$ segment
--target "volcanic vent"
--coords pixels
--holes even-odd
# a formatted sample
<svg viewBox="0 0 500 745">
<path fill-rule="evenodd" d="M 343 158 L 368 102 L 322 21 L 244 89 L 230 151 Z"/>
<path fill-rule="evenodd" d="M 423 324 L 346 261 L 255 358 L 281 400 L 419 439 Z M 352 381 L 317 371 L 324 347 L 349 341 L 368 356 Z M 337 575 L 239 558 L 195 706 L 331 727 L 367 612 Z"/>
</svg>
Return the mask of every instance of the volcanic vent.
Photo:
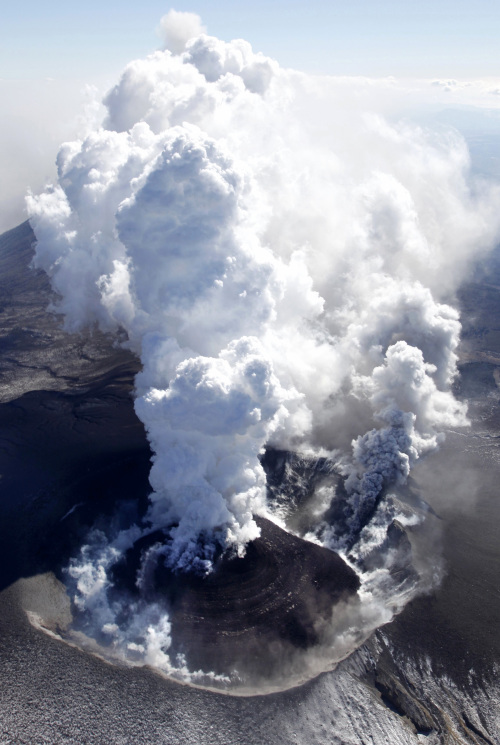
<svg viewBox="0 0 500 745">
<path fill-rule="evenodd" d="M 237 670 L 247 678 L 255 676 L 270 678 L 281 665 L 284 655 L 297 650 L 307 650 L 319 644 L 338 603 L 353 598 L 359 586 L 359 580 L 355 572 L 334 552 L 289 534 L 267 519 L 256 518 L 262 535 L 248 544 L 245 557 L 233 557 L 223 554 L 215 563 L 213 573 L 204 576 L 174 572 L 158 561 L 148 581 L 149 602 L 164 603 L 169 613 L 175 647 L 170 653 L 184 655 L 190 670 L 202 669 L 225 675 Z M 153 534 L 138 542 L 115 568 L 114 577 L 118 583 L 126 582 L 132 590 L 131 580 L 138 572 L 138 561 L 160 536 Z"/>
</svg>

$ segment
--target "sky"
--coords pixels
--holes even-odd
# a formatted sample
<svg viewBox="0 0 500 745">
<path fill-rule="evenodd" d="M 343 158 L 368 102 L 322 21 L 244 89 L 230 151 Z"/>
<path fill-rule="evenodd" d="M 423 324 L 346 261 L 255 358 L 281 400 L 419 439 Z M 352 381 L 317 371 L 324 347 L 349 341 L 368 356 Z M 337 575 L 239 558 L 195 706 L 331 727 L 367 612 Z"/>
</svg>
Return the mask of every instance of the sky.
<svg viewBox="0 0 500 745">
<path fill-rule="evenodd" d="M 307 4 L 296 0 L 255 0 L 251 2 L 209 2 L 205 0 L 179 0 L 173 6 L 176 10 L 196 12 L 201 16 L 210 33 L 225 40 L 245 37 L 256 50 L 279 59 L 281 65 L 297 67 L 306 71 L 336 74 L 436 76 L 482 76 L 494 74 L 500 63 L 498 36 L 500 25 L 500 4 L 494 0 L 422 0 L 418 3 L 402 3 L 398 0 L 359 0 L 326 2 L 322 0 L 310 0 Z M 84 4 L 55 0 L 43 3 L 31 1 L 8 4 L 2 15 L 0 77 L 17 78 L 60 77 L 96 77 L 124 65 L 131 57 L 145 55 L 157 42 L 154 31 L 160 17 L 170 9 L 166 3 L 153 0 L 139 3 L 128 0 L 89 1 Z"/>
<path fill-rule="evenodd" d="M 89 0 L 85 4 L 56 0 L 43 3 L 29 1 L 8 4 L 3 11 L 0 33 L 0 97 L 3 115 L 0 124 L 0 231 L 16 225 L 24 216 L 20 193 L 30 187 L 36 191 L 53 176 L 55 154 L 60 142 L 78 136 L 82 121 L 88 118 L 92 94 L 89 85 L 106 92 L 130 60 L 145 56 L 162 45 L 158 32 L 160 18 L 172 7 L 168 3 L 152 0 L 142 2 Z M 246 38 L 254 49 L 279 61 L 280 65 L 312 73 L 377 77 L 462 79 L 495 77 L 500 69 L 500 46 L 497 39 L 500 26 L 500 3 L 493 0 L 425 0 L 411 4 L 393 0 L 353 0 L 346 2 L 263 0 L 248 2 L 209 2 L 205 0 L 178 0 L 173 6 L 176 10 L 199 13 L 208 33 L 221 39 Z M 494 108 L 500 106 L 500 95 L 490 103 Z"/>
</svg>

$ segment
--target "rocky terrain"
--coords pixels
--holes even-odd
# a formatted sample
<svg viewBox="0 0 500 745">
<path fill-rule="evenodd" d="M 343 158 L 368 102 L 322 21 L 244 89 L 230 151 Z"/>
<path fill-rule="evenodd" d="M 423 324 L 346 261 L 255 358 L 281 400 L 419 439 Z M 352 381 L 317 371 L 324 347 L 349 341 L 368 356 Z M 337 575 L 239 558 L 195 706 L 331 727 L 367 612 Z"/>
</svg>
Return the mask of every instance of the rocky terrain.
<svg viewBox="0 0 500 745">
<path fill-rule="evenodd" d="M 497 580 L 500 568 L 498 474 L 500 350 L 500 275 L 494 262 L 460 292 L 464 327 L 458 395 L 468 400 L 472 425 L 468 431 L 449 432 L 443 449 L 417 467 L 411 487 L 418 488 L 431 508 L 419 553 L 435 566 L 436 582 L 427 594 L 418 597 L 337 668 L 289 691 L 261 696 L 228 696 L 179 685 L 148 669 L 112 665 L 42 632 L 30 623 L 25 611 L 59 618 L 68 608 L 59 609 L 60 589 L 54 579 L 96 520 L 105 530 L 116 518 L 116 503 L 121 503 L 120 519 L 134 521 L 146 503 L 150 450 L 132 406 L 131 389 L 138 362 L 96 329 L 84 335 L 67 335 L 46 308 L 51 295 L 45 275 L 30 271 L 33 234 L 26 223 L 0 237 L 0 342 L 1 517 L 0 608 L 0 732 L 5 743 L 136 743 L 358 743 L 499 743 L 500 597 Z M 228 561 L 211 585 L 195 579 L 177 584 L 172 577 L 160 577 L 176 610 L 172 620 L 190 641 L 194 662 L 211 648 L 211 666 L 222 670 L 246 648 L 250 661 L 255 640 L 266 639 L 270 650 L 277 639 L 298 647 L 315 645 L 315 620 L 325 613 L 324 596 L 339 597 L 356 591 L 356 577 L 337 556 L 262 522 L 263 534 L 237 569 Z"/>
</svg>

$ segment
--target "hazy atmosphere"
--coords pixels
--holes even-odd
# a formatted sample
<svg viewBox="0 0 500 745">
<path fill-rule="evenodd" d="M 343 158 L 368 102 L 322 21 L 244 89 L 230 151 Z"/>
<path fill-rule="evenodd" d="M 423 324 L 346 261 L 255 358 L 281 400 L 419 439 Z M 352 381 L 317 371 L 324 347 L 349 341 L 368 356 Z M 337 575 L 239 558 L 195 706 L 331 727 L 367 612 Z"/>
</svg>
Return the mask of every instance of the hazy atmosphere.
<svg viewBox="0 0 500 745">
<path fill-rule="evenodd" d="M 281 66 L 318 74 L 396 79 L 392 82 L 403 89 L 400 104 L 412 111 L 422 103 L 420 96 L 414 101 L 413 89 L 423 90 L 425 106 L 471 105 L 494 110 L 499 108 L 500 75 L 497 33 L 500 22 L 500 10 L 494 0 L 482 0 L 478 3 L 427 1 L 409 7 L 397 2 L 363 1 L 350 3 L 294 2 L 252 3 L 176 3 L 176 10 L 198 14 L 207 33 L 226 41 L 243 37 L 255 51 L 276 59 Z M 163 46 L 160 18 L 169 10 L 163 3 L 117 3 L 113 1 L 106 4 L 91 2 L 85 8 L 61 2 L 13 4 L 5 11 L 0 34 L 0 90 L 3 112 L 0 134 L 0 159 L 4 176 L 0 183 L 0 227 L 4 230 L 14 226 L 24 217 L 22 196 L 27 186 L 38 191 L 46 180 L 55 178 L 54 159 L 60 142 L 81 135 L 100 113 L 99 101 L 127 63 Z M 440 80 L 443 86 L 427 86 Z"/>
</svg>

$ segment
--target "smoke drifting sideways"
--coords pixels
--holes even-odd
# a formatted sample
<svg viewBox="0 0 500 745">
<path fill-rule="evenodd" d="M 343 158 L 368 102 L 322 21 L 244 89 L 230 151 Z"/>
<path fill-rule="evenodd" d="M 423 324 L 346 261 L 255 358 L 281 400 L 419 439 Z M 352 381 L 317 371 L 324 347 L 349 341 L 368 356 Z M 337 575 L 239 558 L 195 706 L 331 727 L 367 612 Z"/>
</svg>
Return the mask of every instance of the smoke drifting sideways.
<svg viewBox="0 0 500 745">
<path fill-rule="evenodd" d="M 490 250 L 499 236 L 498 190 L 471 182 L 466 144 L 454 131 L 431 132 L 405 121 L 389 121 L 377 107 L 375 93 L 366 107 L 366 81 L 313 77 L 281 67 L 240 40 L 227 43 L 206 35 L 197 16 L 172 12 L 161 21 L 169 47 L 129 64 L 104 101 L 108 115 L 84 140 L 63 144 L 57 157 L 58 181 L 41 195 L 27 197 L 28 210 L 37 240 L 34 266 L 46 270 L 59 297 L 56 307 L 70 332 L 95 323 L 107 331 L 126 331 L 126 344 L 143 362 L 136 383 L 135 409 L 146 430 L 153 451 L 150 504 L 144 525 L 120 532 L 112 541 L 96 532 L 70 566 L 79 604 L 118 648 L 172 673 L 168 613 L 143 599 L 128 609 L 128 621 L 117 620 L 124 607 L 113 595 L 109 569 L 139 537 L 162 529 L 165 538 L 155 557 L 173 569 L 209 573 L 219 549 L 243 556 L 247 543 L 259 535 L 254 515 L 280 519 L 266 499 L 266 477 L 260 460 L 265 446 L 331 460 L 345 479 L 339 520 L 327 522 L 328 502 L 306 537 L 359 559 L 387 537 L 387 529 L 398 509 L 390 491 L 405 482 L 415 461 L 438 447 L 446 428 L 467 425 L 466 407 L 452 396 L 461 323 L 450 301 L 473 258 Z M 366 573 L 365 594 L 375 593 L 373 573 Z"/>
</svg>

